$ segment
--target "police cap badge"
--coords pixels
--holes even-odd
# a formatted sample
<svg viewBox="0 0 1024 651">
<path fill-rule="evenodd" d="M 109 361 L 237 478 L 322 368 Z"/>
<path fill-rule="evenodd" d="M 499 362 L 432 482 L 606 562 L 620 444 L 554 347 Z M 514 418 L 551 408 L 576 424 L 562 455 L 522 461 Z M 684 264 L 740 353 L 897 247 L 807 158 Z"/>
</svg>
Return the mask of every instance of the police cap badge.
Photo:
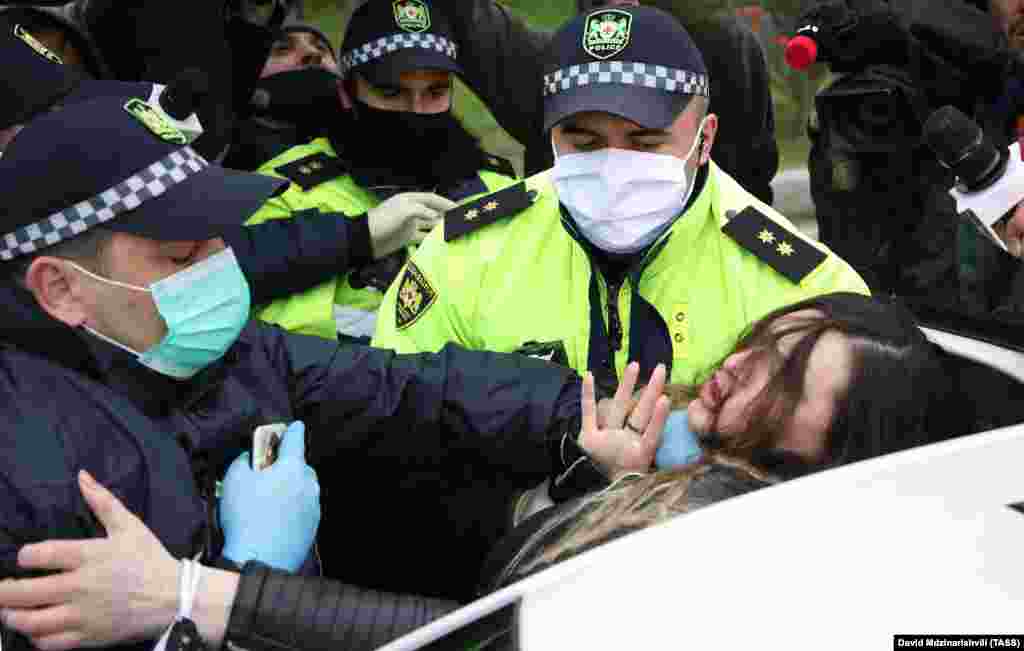
<svg viewBox="0 0 1024 651">
<path fill-rule="evenodd" d="M 14 26 L 13 31 L 15 37 L 22 41 L 36 52 L 45 58 L 57 64 L 63 64 L 63 60 L 29 33 L 24 27 L 19 24 Z"/>
<path fill-rule="evenodd" d="M 188 140 L 184 133 L 171 124 L 163 115 L 152 106 L 143 100 L 136 98 L 132 98 L 124 105 L 124 109 L 160 139 L 171 143 L 183 145 L 187 144 Z"/>
<path fill-rule="evenodd" d="M 396 24 L 402 29 L 406 31 L 415 33 L 427 31 L 430 27 L 431 23 L 429 9 L 425 3 L 420 0 L 395 0 L 393 5 Z"/>
<path fill-rule="evenodd" d="M 583 33 L 583 49 L 592 56 L 599 59 L 607 59 L 614 56 L 626 48 L 630 41 L 633 17 L 630 13 L 620 10 L 604 10 L 589 15 Z"/>
</svg>

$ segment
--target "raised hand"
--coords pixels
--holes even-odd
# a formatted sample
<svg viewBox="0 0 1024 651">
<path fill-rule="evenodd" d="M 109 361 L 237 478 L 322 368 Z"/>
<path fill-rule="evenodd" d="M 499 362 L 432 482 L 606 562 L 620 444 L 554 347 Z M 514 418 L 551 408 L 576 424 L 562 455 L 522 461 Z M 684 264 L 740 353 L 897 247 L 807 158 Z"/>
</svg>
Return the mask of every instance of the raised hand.
<svg viewBox="0 0 1024 651">
<path fill-rule="evenodd" d="M 633 402 L 633 394 L 639 373 L 639 365 L 634 362 L 627 366 L 615 395 L 610 402 L 603 405 L 601 422 L 599 423 L 593 376 L 588 372 L 584 377 L 582 395 L 582 429 L 579 439 L 580 446 L 614 478 L 626 472 L 646 472 L 652 467 L 661 439 L 661 434 L 670 410 L 670 400 L 663 394 L 666 378 L 666 368 L 659 364 L 637 402 Z"/>
</svg>

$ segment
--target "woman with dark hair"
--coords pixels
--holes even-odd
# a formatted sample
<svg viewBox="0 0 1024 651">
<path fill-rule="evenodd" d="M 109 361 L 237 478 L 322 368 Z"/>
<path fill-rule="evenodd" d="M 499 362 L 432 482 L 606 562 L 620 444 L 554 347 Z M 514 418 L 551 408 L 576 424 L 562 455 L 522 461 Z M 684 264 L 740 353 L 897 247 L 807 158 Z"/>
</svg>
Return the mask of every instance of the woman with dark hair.
<svg viewBox="0 0 1024 651">
<path fill-rule="evenodd" d="M 713 375 L 698 388 L 666 387 L 677 409 L 686 407 L 690 430 L 698 435 L 704 452 L 700 461 L 647 474 L 628 472 L 611 477 L 607 488 L 551 507 L 519 522 L 494 550 L 485 568 L 481 592 L 489 592 L 593 547 L 683 513 L 805 473 L 901 450 L 942 438 L 953 432 L 935 430 L 930 412 L 949 397 L 951 389 L 937 354 L 905 310 L 856 294 L 832 294 L 806 300 L 771 313 L 757 322 Z M 0 604 L 22 599 L 25 608 L 45 586 L 48 604 L 60 604 L 64 620 L 35 624 L 51 635 L 77 630 L 75 641 L 98 645 L 122 640 L 126 626 L 105 626 L 102 622 L 148 622 L 174 606 L 174 586 L 125 579 L 152 575 L 153 564 L 174 564 L 153 536 L 105 490 L 85 480 L 85 496 L 111 534 L 107 540 L 37 544 L 24 548 L 18 558 L 25 567 L 74 569 L 35 585 L 24 581 L 0 585 Z M 332 613 L 347 608 L 321 579 L 289 576 L 249 562 L 240 581 L 231 572 L 207 570 L 208 589 L 197 592 L 195 616 L 200 629 L 218 631 L 214 645 L 227 633 L 245 634 L 246 648 L 336 648 L 341 642 Z M 645 430 L 664 371 L 637 404 L 628 401 L 638 372 L 631 364 L 614 399 L 595 405 L 591 376 L 584 383 L 583 431 Z M 459 643 L 488 639 L 502 647 L 512 623 L 499 617 L 468 628 Z M 361 638 L 344 648 L 374 648 L 390 636 L 370 634 Z M 0 612 L 6 625 L 25 622 L 30 610 Z M 665 429 L 666 444 L 691 433 L 679 425 Z M 423 604 L 422 611 L 439 617 L 455 604 Z M 124 556 L 125 544 L 136 551 L 134 558 Z M 48 648 L 68 648 L 74 644 L 52 644 Z"/>
<path fill-rule="evenodd" d="M 937 353 L 906 309 L 858 294 L 836 293 L 813 298 L 779 309 L 756 322 L 714 373 L 700 387 L 670 386 L 665 388 L 676 410 L 685 408 L 690 431 L 667 428 L 665 445 L 682 436 L 695 434 L 704 453 L 697 462 L 644 475 L 635 472 L 620 478 L 604 490 L 546 509 L 521 522 L 494 550 L 485 569 L 482 592 L 489 592 L 605 542 L 706 505 L 811 472 L 907 449 L 961 433 L 947 418 L 940 422 L 941 405 L 950 398 L 952 386 Z"/>
<path fill-rule="evenodd" d="M 791 453 L 813 467 L 824 467 L 861 460 L 935 440 L 929 408 L 951 390 L 933 346 L 917 326 L 912 315 L 903 308 L 853 293 L 836 293 L 812 298 L 773 312 L 757 322 L 696 395 L 688 408 L 689 424 L 695 432 L 714 435 L 726 451 L 743 456 L 774 450 Z"/>
</svg>

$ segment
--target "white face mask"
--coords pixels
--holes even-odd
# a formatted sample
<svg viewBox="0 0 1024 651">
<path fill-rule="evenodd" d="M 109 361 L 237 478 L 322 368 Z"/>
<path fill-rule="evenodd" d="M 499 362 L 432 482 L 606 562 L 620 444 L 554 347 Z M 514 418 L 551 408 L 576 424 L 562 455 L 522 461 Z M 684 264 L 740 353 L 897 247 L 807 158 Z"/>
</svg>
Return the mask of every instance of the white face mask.
<svg viewBox="0 0 1024 651">
<path fill-rule="evenodd" d="M 684 159 L 669 155 L 610 148 L 590 152 L 557 156 L 551 173 L 560 201 L 565 205 L 583 236 L 600 249 L 613 253 L 633 253 L 641 250 L 659 238 L 682 211 L 693 189 L 693 180 L 688 178 L 686 166 L 701 139 L 705 118 L 699 125 L 694 143 Z"/>
</svg>

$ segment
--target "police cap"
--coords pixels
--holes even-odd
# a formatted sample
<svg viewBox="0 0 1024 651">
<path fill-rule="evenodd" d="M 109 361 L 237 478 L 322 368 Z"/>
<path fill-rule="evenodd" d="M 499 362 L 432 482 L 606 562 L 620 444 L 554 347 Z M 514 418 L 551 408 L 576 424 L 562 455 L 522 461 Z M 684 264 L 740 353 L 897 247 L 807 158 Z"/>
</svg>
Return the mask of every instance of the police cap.
<svg viewBox="0 0 1024 651">
<path fill-rule="evenodd" d="M 341 49 L 343 53 L 340 65 L 342 75 L 347 77 L 351 70 L 356 70 L 376 86 L 397 86 L 401 73 L 421 69 L 431 69 L 461 74 L 462 70 L 457 61 L 457 45 L 448 19 L 424 0 L 396 0 L 389 2 L 379 0 L 367 3 L 357 9 L 350 20 Z"/>
<path fill-rule="evenodd" d="M 545 131 L 573 114 L 589 111 L 607 112 L 635 122 L 645 128 L 665 129 L 678 117 L 679 97 L 685 95 L 709 96 L 709 79 L 702 55 L 690 36 L 675 17 L 660 10 L 648 7 L 616 6 L 579 15 L 558 31 L 546 52 L 543 83 Z"/>
<path fill-rule="evenodd" d="M 76 50 L 81 59 L 80 64 L 88 74 L 97 79 L 109 79 L 112 75 L 91 35 L 81 25 L 75 17 L 81 10 L 79 6 L 84 3 L 69 3 L 63 6 L 16 6 L 5 8 L 0 8 L 0 12 L 12 22 L 22 24 L 31 32 L 40 29 L 58 31 Z"/>
<path fill-rule="evenodd" d="M 26 122 L 34 116 L 47 110 L 66 96 L 81 80 L 80 74 L 63 64 L 59 57 L 37 40 L 21 23 L 11 20 L 7 14 L 0 14 L 0 116 L 0 130 Z"/>
<path fill-rule="evenodd" d="M 209 164 L 185 144 L 185 136 L 141 98 L 103 97 L 82 102 L 32 120 L 8 147 L 0 163 L 0 261 L 10 260 L 78 236 L 96 225 L 160 241 L 197 241 L 218 237 L 240 225 L 287 181 L 267 176 L 233 171 Z"/>
<path fill-rule="evenodd" d="M 637 0 L 576 0 L 577 13 L 589 12 L 596 9 L 613 6 L 627 5 L 630 6 L 639 6 L 641 3 Z"/>
</svg>

